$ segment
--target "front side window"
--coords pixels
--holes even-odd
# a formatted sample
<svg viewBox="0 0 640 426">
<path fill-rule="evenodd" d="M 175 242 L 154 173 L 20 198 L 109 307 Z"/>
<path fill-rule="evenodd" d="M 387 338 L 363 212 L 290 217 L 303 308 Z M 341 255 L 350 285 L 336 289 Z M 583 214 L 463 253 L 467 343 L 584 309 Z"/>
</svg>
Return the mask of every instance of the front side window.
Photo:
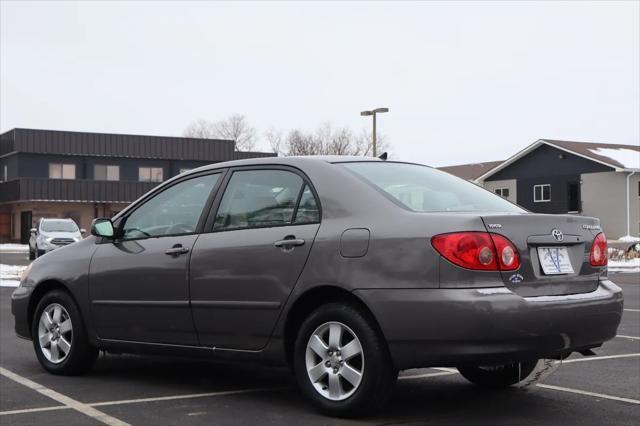
<svg viewBox="0 0 640 426">
<path fill-rule="evenodd" d="M 524 212 L 524 210 L 474 184 L 444 172 L 424 166 L 414 164 L 386 162 L 355 162 L 342 165 L 370 184 L 396 200 L 409 209 L 418 212 Z"/>
<path fill-rule="evenodd" d="M 94 165 L 94 179 L 98 180 L 119 181 L 119 166 L 111 165 Z"/>
<path fill-rule="evenodd" d="M 76 179 L 76 171 L 75 164 L 51 163 L 49 165 L 49 179 Z"/>
<path fill-rule="evenodd" d="M 226 188 L 216 215 L 214 226 L 214 230 L 225 230 L 280 226 L 292 224 L 297 201 L 304 184 L 303 179 L 297 174 L 282 170 L 247 170 L 234 172 Z M 298 216 L 305 220 L 303 216 Z"/>
<path fill-rule="evenodd" d="M 172 235 L 191 234 L 195 232 L 204 206 L 220 175 L 214 174 L 194 178 L 175 184 L 147 201 L 127 217 L 122 229 L 122 238 L 126 240 L 149 237 L 155 237 Z"/>
<path fill-rule="evenodd" d="M 539 185 L 534 185 L 534 202 L 549 202 L 550 200 L 550 184 L 543 184 Z"/>
<path fill-rule="evenodd" d="M 139 181 L 144 182 L 163 182 L 163 169 L 160 167 L 139 167 Z"/>
</svg>

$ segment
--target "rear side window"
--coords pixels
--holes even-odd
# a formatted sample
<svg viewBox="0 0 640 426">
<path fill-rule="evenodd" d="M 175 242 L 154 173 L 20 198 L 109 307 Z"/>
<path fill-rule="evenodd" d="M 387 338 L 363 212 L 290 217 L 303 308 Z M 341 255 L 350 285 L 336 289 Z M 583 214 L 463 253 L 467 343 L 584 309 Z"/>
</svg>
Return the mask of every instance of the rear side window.
<svg viewBox="0 0 640 426">
<path fill-rule="evenodd" d="M 214 224 L 214 231 L 279 226 L 315 222 L 319 220 L 315 198 L 299 175 L 285 170 L 246 170 L 234 172 L 225 190 L 217 212 Z M 296 211 L 296 205 L 300 198 L 300 208 Z"/>
<path fill-rule="evenodd" d="M 358 162 L 356 163 L 343 163 L 344 167 L 350 170 L 398 201 L 411 210 L 419 212 L 524 212 L 524 210 L 500 197 L 469 182 L 446 173 L 429 167 L 412 164 L 384 162 Z"/>
<path fill-rule="evenodd" d="M 298 206 L 294 223 L 297 224 L 314 223 L 319 222 L 320 216 L 318 206 L 315 198 L 309 186 L 305 185 L 304 189 L 301 196 L 299 205 Z"/>
</svg>

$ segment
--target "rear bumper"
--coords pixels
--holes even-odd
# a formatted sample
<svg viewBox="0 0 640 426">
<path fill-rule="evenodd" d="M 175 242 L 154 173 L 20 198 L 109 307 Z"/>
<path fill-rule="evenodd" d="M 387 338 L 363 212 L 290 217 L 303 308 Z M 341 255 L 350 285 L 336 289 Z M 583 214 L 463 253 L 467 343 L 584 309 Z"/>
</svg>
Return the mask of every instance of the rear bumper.
<svg viewBox="0 0 640 426">
<path fill-rule="evenodd" d="M 370 308 L 378 320 L 389 346 L 396 367 L 400 369 L 433 366 L 458 365 L 464 363 L 487 363 L 511 360 L 563 356 L 570 352 L 596 347 L 615 336 L 622 315 L 623 301 L 622 290 L 611 281 L 602 280 L 594 292 L 561 296 L 522 297 L 503 287 L 468 289 L 407 289 L 359 290 L 355 292 Z"/>
</svg>

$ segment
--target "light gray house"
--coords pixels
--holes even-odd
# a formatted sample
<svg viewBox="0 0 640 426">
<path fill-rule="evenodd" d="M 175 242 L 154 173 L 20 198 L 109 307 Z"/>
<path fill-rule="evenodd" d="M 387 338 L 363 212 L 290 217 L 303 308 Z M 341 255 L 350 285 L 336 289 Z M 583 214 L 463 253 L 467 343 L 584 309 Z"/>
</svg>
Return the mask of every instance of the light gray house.
<svg viewBox="0 0 640 426">
<path fill-rule="evenodd" d="M 442 170 L 474 182 L 534 212 L 559 214 L 570 213 L 598 217 L 608 238 L 615 239 L 628 235 L 638 237 L 640 233 L 640 146 L 564 141 L 541 139 L 503 161 L 442 167 Z"/>
</svg>

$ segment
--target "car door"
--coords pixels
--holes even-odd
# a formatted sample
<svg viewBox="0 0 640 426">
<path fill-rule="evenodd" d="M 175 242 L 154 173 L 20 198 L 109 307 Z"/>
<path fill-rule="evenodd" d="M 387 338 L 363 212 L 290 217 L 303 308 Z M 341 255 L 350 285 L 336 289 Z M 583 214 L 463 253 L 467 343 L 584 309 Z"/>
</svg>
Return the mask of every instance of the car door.
<svg viewBox="0 0 640 426">
<path fill-rule="evenodd" d="M 318 230 L 321 216 L 318 202 L 311 184 L 304 175 L 294 169 L 281 168 L 235 169 L 227 178 L 226 189 L 217 196 L 215 214 L 211 215 L 209 232 L 201 235 L 194 246 L 190 268 L 190 287 L 193 316 L 201 345 L 214 347 L 253 350 L 265 347 L 279 315 L 303 268 Z"/>
<path fill-rule="evenodd" d="M 212 204 L 216 186 L 220 179 L 221 173 L 210 173 L 185 178 L 155 194 L 125 215 L 119 223 L 115 240 L 101 243 L 92 258 L 90 266 L 90 295 L 92 314 L 98 336 L 104 339 L 189 345 L 198 345 L 189 305 L 188 266 L 192 248 L 206 220 L 205 207 Z"/>
</svg>

